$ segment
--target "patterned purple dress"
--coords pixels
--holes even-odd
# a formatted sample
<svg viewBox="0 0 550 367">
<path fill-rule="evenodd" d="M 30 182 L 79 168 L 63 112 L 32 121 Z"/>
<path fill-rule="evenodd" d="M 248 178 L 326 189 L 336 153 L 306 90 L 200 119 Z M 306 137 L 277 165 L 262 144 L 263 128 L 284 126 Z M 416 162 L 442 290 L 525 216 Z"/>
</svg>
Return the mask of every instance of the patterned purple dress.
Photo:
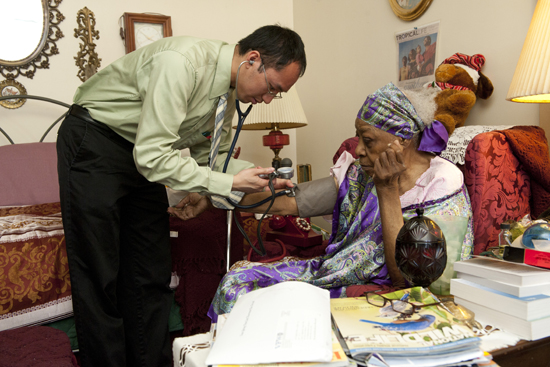
<svg viewBox="0 0 550 367">
<path fill-rule="evenodd" d="M 272 263 L 247 263 L 243 266 L 233 268 L 221 281 L 212 304 L 209 314 L 214 320 L 219 315 L 230 311 L 239 295 L 284 281 L 303 281 L 329 290 L 333 298 L 344 297 L 346 286 L 358 284 L 371 284 L 390 285 L 391 281 L 385 263 L 380 214 L 376 190 L 372 178 L 365 174 L 356 160 L 347 170 L 345 179 L 340 186 L 333 216 L 332 234 L 324 256 L 306 260 L 288 258 Z M 418 205 L 411 205 L 402 209 L 405 220 L 416 215 L 415 210 L 418 206 L 424 207 L 424 215 L 437 214 L 445 214 L 469 217 L 469 229 L 463 244 L 462 257 L 469 256 L 473 244 L 472 237 L 472 214 L 469 199 L 464 187 L 453 192 L 449 192 L 443 181 L 437 192 L 444 193 L 442 197 L 436 200 L 425 201 Z M 449 165 L 443 165 L 444 169 L 439 175 L 461 174 L 457 167 L 446 161 Z"/>
</svg>

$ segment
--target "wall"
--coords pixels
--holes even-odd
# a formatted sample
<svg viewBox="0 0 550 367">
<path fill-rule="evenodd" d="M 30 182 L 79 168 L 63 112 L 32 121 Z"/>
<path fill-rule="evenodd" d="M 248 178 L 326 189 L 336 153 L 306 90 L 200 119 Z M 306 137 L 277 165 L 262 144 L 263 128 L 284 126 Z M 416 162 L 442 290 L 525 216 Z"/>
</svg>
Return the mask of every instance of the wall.
<svg viewBox="0 0 550 367">
<path fill-rule="evenodd" d="M 66 18 L 60 25 L 65 35 L 57 44 L 61 53 L 50 58 L 50 70 L 38 70 L 33 80 L 19 76 L 18 81 L 24 84 L 30 94 L 48 96 L 70 103 L 74 91 L 80 83 L 73 57 L 77 54 L 79 42 L 74 36 L 77 11 L 87 5 L 95 14 L 100 37 L 97 42 L 97 51 L 102 59 L 102 67 L 124 55 L 124 47 L 119 35 L 119 18 L 125 12 L 155 12 L 172 16 L 173 35 L 190 34 L 236 42 L 260 26 L 278 22 L 299 32 L 306 43 L 308 65 L 305 75 L 297 84 L 309 125 L 291 132 L 291 145 L 283 149 L 280 156 L 291 158 L 297 164 L 311 163 L 314 178 L 325 177 L 331 165 L 333 154 L 343 140 L 354 135 L 353 121 L 366 96 L 378 88 L 397 79 L 395 33 L 440 20 L 440 35 L 436 63 L 458 51 L 467 54 L 482 53 L 488 59 L 482 71 L 494 82 L 495 92 L 488 101 L 479 100 L 470 115 L 466 124 L 485 125 L 513 124 L 538 125 L 539 106 L 506 102 L 505 98 L 537 0 L 463 0 L 459 1 L 435 0 L 420 18 L 411 22 L 402 21 L 394 15 L 387 0 L 300 0 L 258 1 L 252 4 L 243 0 L 131 0 L 96 0 L 92 2 L 81 0 L 63 0 L 59 8 Z M 62 108 L 46 107 L 42 102 L 30 101 L 17 111 L 0 108 L 0 127 L 9 132 L 16 142 L 37 141 L 50 121 L 54 121 L 62 112 Z M 261 136 L 266 133 L 244 131 L 239 138 L 243 158 L 268 167 L 274 154 L 261 144 Z M 47 141 L 55 141 L 55 129 L 47 137 Z M 0 135 L 0 146 L 9 143 Z"/>
<path fill-rule="evenodd" d="M 77 54 L 80 41 L 74 37 L 74 29 L 77 28 L 76 15 L 78 11 L 86 6 L 95 13 L 96 25 L 100 37 L 96 42 L 96 51 L 101 59 L 101 69 L 125 54 L 124 44 L 119 34 L 121 18 L 124 12 L 142 13 L 147 12 L 159 13 L 171 16 L 173 35 L 190 35 L 223 40 L 230 43 L 235 43 L 261 26 L 278 23 L 293 29 L 293 17 L 292 0 L 279 0 L 276 7 L 269 1 L 263 1 L 252 4 L 243 0 L 154 0 L 96 0 L 92 1 L 76 0 L 62 0 L 58 10 L 66 17 L 59 25 L 65 36 L 56 42 L 61 54 L 50 57 L 50 69 L 39 69 L 32 80 L 21 76 L 15 79 L 26 87 L 28 94 L 50 97 L 71 104 L 73 93 L 82 82 L 76 76 L 78 71 L 74 58 Z M 0 107 L 0 127 L 8 133 L 16 143 L 38 141 L 48 126 L 66 110 L 61 107 L 51 106 L 43 102 L 30 100 L 19 109 L 11 110 Z M 242 147 L 241 158 L 251 161 L 258 165 L 270 166 L 273 152 L 261 144 L 261 137 L 265 132 L 247 132 L 241 133 L 238 145 Z M 280 155 L 296 161 L 296 149 L 285 149 Z M 55 141 L 57 126 L 48 135 L 45 141 Z M 4 136 L 0 134 L 0 145 L 10 144 Z M 291 130 L 291 145 L 295 148 L 295 133 Z"/>
<path fill-rule="evenodd" d="M 495 89 L 492 97 L 487 100 L 479 100 L 472 110 L 466 124 L 477 125 L 538 125 L 539 109 L 537 105 L 522 104 L 505 101 L 506 96 L 536 4 L 536 0 L 463 0 L 459 1 L 435 0 L 420 18 L 409 22 L 399 19 L 392 11 L 388 1 L 360 0 L 332 1 L 328 0 L 294 0 L 294 28 L 304 39 L 308 60 L 308 69 L 298 85 L 303 106 L 309 121 L 309 126 L 297 130 L 297 151 L 299 164 L 310 163 L 314 179 L 324 177 L 328 174 L 333 155 L 343 140 L 355 135 L 354 122 L 358 111 L 368 94 L 391 81 L 397 81 L 397 47 L 394 37 L 395 33 L 440 20 L 440 31 L 436 64 L 457 52 L 471 55 L 478 53 L 485 55 L 486 62 L 482 70 L 493 82 Z M 327 228 L 326 222 L 315 220 L 317 224 Z"/>
</svg>

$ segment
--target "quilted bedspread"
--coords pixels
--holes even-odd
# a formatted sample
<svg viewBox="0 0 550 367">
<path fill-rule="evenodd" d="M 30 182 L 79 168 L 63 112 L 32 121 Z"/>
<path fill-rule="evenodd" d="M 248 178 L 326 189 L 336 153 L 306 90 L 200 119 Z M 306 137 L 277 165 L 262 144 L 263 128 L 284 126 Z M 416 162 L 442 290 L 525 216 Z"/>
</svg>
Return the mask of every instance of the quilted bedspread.
<svg viewBox="0 0 550 367">
<path fill-rule="evenodd" d="M 72 314 L 71 287 L 59 202 L 29 206 L 0 208 L 0 331 L 26 325 L 48 322 L 60 318 L 66 317 Z"/>
</svg>

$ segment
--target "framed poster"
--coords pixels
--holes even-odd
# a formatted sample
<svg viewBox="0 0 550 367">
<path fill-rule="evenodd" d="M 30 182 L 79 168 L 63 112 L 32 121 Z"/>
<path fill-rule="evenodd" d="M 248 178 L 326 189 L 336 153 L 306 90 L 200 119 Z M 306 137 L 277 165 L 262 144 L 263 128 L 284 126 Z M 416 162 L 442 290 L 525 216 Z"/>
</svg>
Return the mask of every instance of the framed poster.
<svg viewBox="0 0 550 367">
<path fill-rule="evenodd" d="M 436 62 L 437 54 L 437 46 L 439 38 L 439 21 L 427 25 L 396 33 L 396 41 L 398 48 L 397 72 L 398 76 L 396 85 L 403 89 L 413 89 L 420 88 L 423 84 L 434 81 L 434 73 L 437 66 Z"/>
<path fill-rule="evenodd" d="M 419 17 L 426 11 L 430 4 L 431 4 L 432 0 L 389 0 L 390 5 L 393 11 L 399 18 L 404 20 L 409 21 L 413 20 Z"/>
</svg>

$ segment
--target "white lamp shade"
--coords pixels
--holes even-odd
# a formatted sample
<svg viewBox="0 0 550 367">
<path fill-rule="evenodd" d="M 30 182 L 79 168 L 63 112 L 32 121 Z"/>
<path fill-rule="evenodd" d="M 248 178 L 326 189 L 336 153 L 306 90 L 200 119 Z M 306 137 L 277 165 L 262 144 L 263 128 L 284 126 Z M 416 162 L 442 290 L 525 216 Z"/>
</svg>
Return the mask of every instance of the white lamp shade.
<svg viewBox="0 0 550 367">
<path fill-rule="evenodd" d="M 514 102 L 535 103 L 550 103 L 550 0 L 539 0 L 537 4 L 519 60 L 506 99 Z"/>
<path fill-rule="evenodd" d="M 251 110 L 242 127 L 243 130 L 272 130 L 276 125 L 280 129 L 285 129 L 302 127 L 307 125 L 307 120 L 295 87 L 293 87 L 288 92 L 283 94 L 283 98 L 279 99 L 274 99 L 268 104 L 262 103 L 254 105 Z M 236 128 L 238 122 L 237 113 L 233 120 L 233 127 Z M 243 112 L 246 110 L 247 106 L 240 106 Z"/>
</svg>

